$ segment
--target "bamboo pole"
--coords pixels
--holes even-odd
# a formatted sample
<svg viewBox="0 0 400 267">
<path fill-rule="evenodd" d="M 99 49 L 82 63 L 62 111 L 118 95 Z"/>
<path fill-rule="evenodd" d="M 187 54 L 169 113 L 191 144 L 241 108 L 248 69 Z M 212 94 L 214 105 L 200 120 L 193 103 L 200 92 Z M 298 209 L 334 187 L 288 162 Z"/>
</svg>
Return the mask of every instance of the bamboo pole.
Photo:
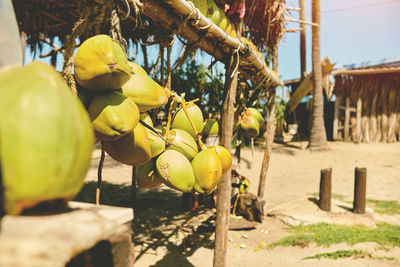
<svg viewBox="0 0 400 267">
<path fill-rule="evenodd" d="M 265 77 L 268 77 L 274 85 L 283 85 L 277 74 L 273 72 L 266 66 L 265 62 L 261 59 L 252 51 L 247 49 L 247 46 L 241 42 L 238 38 L 233 38 L 202 14 L 187 1 L 183 0 L 165 0 L 164 2 L 170 6 L 175 12 L 181 16 L 179 19 L 165 9 L 163 5 L 159 1 L 151 0 L 143 1 L 143 13 L 150 18 L 161 25 L 168 30 L 180 35 L 191 44 L 203 50 L 218 60 L 224 60 L 225 54 L 229 54 L 231 50 L 239 49 L 240 52 L 241 62 L 249 62 L 255 69 L 257 74 L 256 82 L 261 80 Z M 190 27 L 182 23 L 182 18 L 188 18 L 193 16 L 192 20 L 196 22 Z M 210 38 L 221 44 L 217 47 L 210 39 Z M 205 29 L 207 38 L 203 38 Z M 177 23 L 181 26 L 177 28 Z"/>
<path fill-rule="evenodd" d="M 300 33 L 300 53 L 301 73 L 301 78 L 303 81 L 304 75 L 304 74 L 306 71 L 306 28 L 304 23 L 300 23 L 300 26 L 302 29 Z M 306 20 L 305 9 L 305 0 L 299 0 L 300 12 L 300 19 L 301 21 L 305 21 Z"/>
<path fill-rule="evenodd" d="M 324 122 L 324 108 L 322 86 L 322 73 L 320 53 L 320 27 L 312 27 L 312 55 L 313 77 L 313 84 L 312 125 L 310 133 L 309 144 L 309 149 L 312 151 L 326 150 L 328 147 L 325 127 Z M 320 25 L 320 0 L 312 0 L 312 19 L 314 24 Z"/>
<path fill-rule="evenodd" d="M 382 112 L 382 121 L 381 119 L 382 127 L 381 133 L 382 138 L 382 142 L 386 143 L 388 140 L 388 100 L 388 89 L 385 85 L 383 88 L 382 86 L 382 98 L 380 104 L 381 104 Z"/>
<path fill-rule="evenodd" d="M 372 142 L 376 142 L 377 138 L 377 111 L 376 109 L 378 96 L 379 92 L 375 92 L 372 101 L 371 108 L 370 127 L 370 138 Z"/>
<path fill-rule="evenodd" d="M 272 152 L 272 146 L 274 138 L 275 130 L 275 93 L 276 89 L 274 88 L 273 92 L 270 96 L 269 101 L 267 119 L 267 128 L 265 136 L 265 150 L 261 168 L 260 176 L 259 181 L 258 192 L 257 194 L 260 199 L 264 197 L 265 188 L 267 173 L 269 168 L 269 164 Z M 273 69 L 278 73 L 278 50 L 276 47 L 273 53 Z"/>
<path fill-rule="evenodd" d="M 389 116 L 388 123 L 388 136 L 387 138 L 389 143 L 395 142 L 396 138 L 395 134 L 396 128 L 396 91 L 394 88 L 390 88 L 388 103 L 388 112 Z"/>
</svg>

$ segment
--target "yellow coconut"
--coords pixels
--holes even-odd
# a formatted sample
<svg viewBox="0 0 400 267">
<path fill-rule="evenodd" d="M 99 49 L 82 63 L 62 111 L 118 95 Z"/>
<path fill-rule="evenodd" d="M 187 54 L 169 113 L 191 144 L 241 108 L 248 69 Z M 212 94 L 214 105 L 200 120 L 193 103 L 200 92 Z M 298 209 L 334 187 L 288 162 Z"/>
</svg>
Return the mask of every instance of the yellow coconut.
<svg viewBox="0 0 400 267">
<path fill-rule="evenodd" d="M 74 73 L 76 79 L 80 85 L 88 89 L 99 91 L 120 89 L 119 88 L 128 81 L 131 75 L 131 68 L 121 47 L 107 35 L 96 35 L 84 41 L 78 49 L 74 61 Z"/>
<path fill-rule="evenodd" d="M 223 175 L 231 168 L 232 164 L 232 158 L 231 154 L 225 147 L 221 146 L 217 145 L 219 146 L 211 146 L 207 147 L 210 149 L 214 149 L 218 156 L 221 162 L 222 171 L 222 175 Z"/>
<path fill-rule="evenodd" d="M 112 158 L 121 163 L 129 165 L 136 166 L 148 162 L 151 158 L 151 154 L 150 141 L 147 134 L 146 129 L 139 122 L 133 131 L 120 138 L 116 140 L 103 142 L 106 151 Z"/>
<path fill-rule="evenodd" d="M 194 188 L 197 192 L 205 194 L 209 194 L 213 191 L 220 180 L 222 175 L 222 167 L 221 162 L 215 150 L 211 148 L 207 148 L 198 153 L 194 159 L 193 159 L 191 164 L 195 175 L 195 183 Z"/>
<path fill-rule="evenodd" d="M 145 112 L 152 109 L 165 105 L 168 101 L 168 95 L 166 90 L 149 77 L 145 71 L 141 67 L 134 63 L 129 63 L 131 64 L 133 73 L 129 81 L 122 86 L 122 93 L 127 96 L 131 98 L 138 106 L 140 112 Z"/>
<path fill-rule="evenodd" d="M 180 152 L 186 156 L 190 161 L 197 155 L 198 151 L 198 149 L 196 141 L 190 134 L 185 131 L 181 129 L 172 129 L 169 133 L 167 137 L 168 141 L 169 141 L 174 145 L 171 145 L 167 148 L 170 149 L 175 150 Z"/>
<path fill-rule="evenodd" d="M 217 120 L 215 119 L 208 119 L 204 125 L 204 127 L 202 133 L 203 136 L 213 135 L 217 135 L 219 132 L 219 125 Z"/>
<path fill-rule="evenodd" d="M 179 190 L 183 192 L 191 192 L 195 183 L 195 178 L 192 167 L 188 159 L 181 153 L 177 151 L 173 150 L 167 150 L 161 154 L 156 161 L 156 165 L 157 171 L 160 176 L 165 184 L 170 187 Z"/>
<path fill-rule="evenodd" d="M 258 109 L 250 107 L 251 108 L 247 108 L 246 113 L 248 116 L 252 116 L 256 118 L 259 123 L 259 124 L 261 127 L 264 122 L 264 119 L 262 115 Z"/>
<path fill-rule="evenodd" d="M 89 114 L 92 121 L 92 124 L 98 139 L 105 141 L 117 139 L 132 131 L 138 123 L 139 119 L 139 111 L 136 105 L 132 100 L 118 92 L 111 91 L 108 92 L 97 94 L 90 104 L 89 109 Z"/>
<path fill-rule="evenodd" d="M 156 159 L 154 158 L 148 162 L 140 165 L 135 168 L 135 173 L 134 177 L 136 181 L 138 188 L 145 189 L 151 189 L 157 187 L 163 183 L 163 181 L 156 171 Z"/>
<path fill-rule="evenodd" d="M 190 134 L 194 137 L 195 137 L 194 131 L 189 120 L 184 111 L 182 107 L 178 109 L 178 110 L 174 115 L 172 121 L 172 125 L 171 123 L 172 128 L 176 128 L 184 130 Z M 187 109 L 190 116 L 195 126 L 197 131 L 201 133 L 203 129 L 204 125 L 204 121 L 202 112 L 198 106 L 191 102 L 190 102 L 188 103 L 187 104 Z"/>
<path fill-rule="evenodd" d="M 260 127 L 259 124 L 258 120 L 255 117 L 251 116 L 244 116 L 240 123 L 240 127 L 242 130 L 245 136 L 249 138 L 254 138 L 258 136 Z"/>
</svg>

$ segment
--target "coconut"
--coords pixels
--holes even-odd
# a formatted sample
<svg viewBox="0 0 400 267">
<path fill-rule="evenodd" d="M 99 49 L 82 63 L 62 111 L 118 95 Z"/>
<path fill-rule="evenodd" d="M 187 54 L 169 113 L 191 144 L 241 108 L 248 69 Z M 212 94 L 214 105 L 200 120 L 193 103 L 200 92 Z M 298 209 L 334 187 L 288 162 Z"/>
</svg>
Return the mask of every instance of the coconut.
<svg viewBox="0 0 400 267">
<path fill-rule="evenodd" d="M 142 124 L 138 123 L 134 130 L 127 134 L 116 140 L 103 142 L 106 152 L 114 159 L 119 162 L 125 164 L 135 166 L 148 162 L 151 158 L 151 154 L 150 141 L 147 134 L 146 130 Z"/>
<path fill-rule="evenodd" d="M 215 150 L 211 148 L 207 148 L 198 153 L 194 159 L 193 159 L 191 164 L 195 175 L 195 183 L 194 188 L 197 192 L 205 194 L 209 194 L 213 191 L 220 180 L 222 175 L 222 167 L 221 162 Z"/>
<path fill-rule="evenodd" d="M 258 136 L 259 132 L 259 123 L 257 119 L 255 117 L 251 116 L 244 116 L 240 123 L 240 126 L 245 136 L 249 138 L 254 138 Z"/>
<path fill-rule="evenodd" d="M 217 135 L 219 132 L 219 125 L 217 120 L 215 119 L 208 119 L 205 124 L 203 129 L 202 134 L 204 136 L 213 135 Z"/>
<path fill-rule="evenodd" d="M 251 108 L 247 108 L 246 113 L 248 116 L 252 116 L 257 119 L 258 122 L 261 127 L 264 122 L 264 119 L 262 115 L 259 110 L 249 107 Z"/>
<path fill-rule="evenodd" d="M 196 138 L 194 131 L 189 120 L 184 111 L 182 107 L 178 109 L 178 110 L 174 115 L 172 121 L 171 127 L 180 129 L 184 130 Z M 203 129 L 204 125 L 203 115 L 202 112 L 198 106 L 191 102 L 187 103 L 187 110 L 195 126 L 197 131 L 201 133 Z"/>
<path fill-rule="evenodd" d="M 138 106 L 140 112 L 144 112 L 164 105 L 168 102 L 168 95 L 165 89 L 158 84 L 147 75 L 147 74 L 141 67 L 134 63 L 130 63 L 132 67 L 133 71 L 132 75 L 128 82 L 122 86 L 122 90 L 123 94 L 131 98 Z"/>
<path fill-rule="evenodd" d="M 40 62 L 34 62 L 25 67 L 9 69 L 0 73 L 0 158 L 1 174 L 4 191 L 4 210 L 10 214 L 19 214 L 25 209 L 31 208 L 43 202 L 56 202 L 60 200 L 65 203 L 79 192 L 83 185 L 86 174 L 91 162 L 91 155 L 95 140 L 89 117 L 81 102 L 71 94 L 71 90 L 66 85 L 62 77 L 52 67 Z"/>
<path fill-rule="evenodd" d="M 225 147 L 221 146 L 217 145 L 219 146 L 211 146 L 207 147 L 210 149 L 214 149 L 218 156 L 221 162 L 222 171 L 222 175 L 226 174 L 227 171 L 231 168 L 232 162 L 232 158 L 231 154 Z"/>
<path fill-rule="evenodd" d="M 74 63 L 74 74 L 76 79 L 80 85 L 88 89 L 99 91 L 120 89 L 119 88 L 128 81 L 131 75 L 131 68 L 121 47 L 107 35 L 96 35 L 84 41 L 78 49 L 75 56 Z"/>
<path fill-rule="evenodd" d="M 153 159 L 146 163 L 140 165 L 135 168 L 135 172 L 134 177 L 136 181 L 138 188 L 145 189 L 151 189 L 157 187 L 163 183 L 162 179 L 161 178 L 158 173 L 157 174 L 155 163 L 156 165 L 156 160 L 154 157 Z"/>
<path fill-rule="evenodd" d="M 156 161 L 156 165 L 157 171 L 160 176 L 165 184 L 171 188 L 179 190 L 183 192 L 191 192 L 195 183 L 195 178 L 193 170 L 191 165 L 188 159 L 181 153 L 177 151 L 173 150 L 167 150 L 161 154 Z"/>
<path fill-rule="evenodd" d="M 133 130 L 138 123 L 140 114 L 136 105 L 132 100 L 120 93 L 113 91 L 109 92 L 97 94 L 89 106 L 89 113 L 97 138 L 104 141 L 115 140 L 125 135 Z"/>
<path fill-rule="evenodd" d="M 190 161 L 195 157 L 198 152 L 198 149 L 197 144 L 195 140 L 190 134 L 183 130 L 179 129 L 172 129 L 169 133 L 167 137 L 168 141 L 169 141 L 174 145 L 171 145 L 167 148 L 170 149 L 175 150 L 180 152 L 187 157 Z"/>
</svg>

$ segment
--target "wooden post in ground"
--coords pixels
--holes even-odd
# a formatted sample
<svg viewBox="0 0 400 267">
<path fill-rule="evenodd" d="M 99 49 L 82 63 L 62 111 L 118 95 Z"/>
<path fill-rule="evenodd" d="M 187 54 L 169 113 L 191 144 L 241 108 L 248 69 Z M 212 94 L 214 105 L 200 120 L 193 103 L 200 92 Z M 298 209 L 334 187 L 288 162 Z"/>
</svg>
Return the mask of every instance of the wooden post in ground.
<svg viewBox="0 0 400 267">
<path fill-rule="evenodd" d="M 269 162 L 271 157 L 272 151 L 272 144 L 274 139 L 275 131 L 275 95 L 276 87 L 271 90 L 273 90 L 268 100 L 269 106 L 268 104 L 267 124 L 267 128 L 265 136 L 265 150 L 261 168 L 258 190 L 258 194 L 257 194 L 259 198 L 263 198 L 265 189 L 266 178 L 269 166 Z M 273 52 L 273 70 L 278 72 L 278 50 L 276 47 Z"/>
<path fill-rule="evenodd" d="M 217 190 L 218 199 L 217 204 L 216 227 L 214 252 L 213 267 L 226 267 L 226 261 L 227 248 L 228 234 L 231 194 L 231 169 L 230 169 L 222 178 L 218 185 Z M 234 104 L 236 95 L 238 75 L 236 69 L 239 59 L 238 53 L 233 52 L 225 65 L 226 71 L 224 92 L 225 94 L 222 112 L 221 119 L 220 144 L 230 151 L 231 147 L 233 127 L 234 117 Z"/>
<path fill-rule="evenodd" d="M 321 169 L 320 182 L 319 203 L 319 207 L 324 211 L 330 211 L 331 209 L 331 182 L 332 168 Z"/>
<path fill-rule="evenodd" d="M 345 113 L 344 130 L 344 141 L 349 141 L 350 135 L 349 137 L 350 120 L 350 98 L 348 97 L 346 97 L 345 108 Z"/>
<path fill-rule="evenodd" d="M 365 213 L 366 201 L 366 172 L 367 172 L 366 168 L 358 168 L 358 166 L 355 170 L 355 180 L 354 193 L 353 212 L 361 214 Z"/>
<path fill-rule="evenodd" d="M 360 143 L 362 138 L 361 127 L 361 120 L 362 106 L 362 102 L 361 98 L 359 98 L 357 99 L 356 110 L 356 142 L 359 143 Z"/>
</svg>

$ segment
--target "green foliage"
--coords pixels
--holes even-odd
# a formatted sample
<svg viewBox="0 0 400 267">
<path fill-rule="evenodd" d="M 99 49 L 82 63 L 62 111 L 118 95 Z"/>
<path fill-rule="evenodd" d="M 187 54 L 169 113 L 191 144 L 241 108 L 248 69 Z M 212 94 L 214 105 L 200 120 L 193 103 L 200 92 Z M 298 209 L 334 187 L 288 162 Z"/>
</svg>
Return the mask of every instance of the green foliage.
<svg viewBox="0 0 400 267">
<path fill-rule="evenodd" d="M 286 107 L 286 101 L 282 98 L 278 96 L 276 96 L 275 105 L 275 112 L 277 121 L 283 122 L 282 121 L 284 120 Z"/>
<path fill-rule="evenodd" d="M 382 200 L 366 199 L 367 204 L 370 204 L 374 207 L 373 208 L 377 213 L 391 215 L 400 214 L 400 203 L 394 200 L 388 200 L 390 201 Z"/>
<path fill-rule="evenodd" d="M 376 228 L 368 228 L 365 226 L 353 226 L 337 225 L 324 223 L 315 224 L 306 226 L 297 226 L 289 228 L 289 231 L 293 232 L 294 234 L 269 245 L 270 249 L 277 246 L 291 246 L 302 245 L 314 242 L 319 246 L 327 246 L 344 242 L 350 245 L 353 245 L 357 243 L 370 242 L 374 242 L 383 246 L 393 246 L 400 247 L 400 226 L 386 223 L 379 223 Z"/>
<path fill-rule="evenodd" d="M 211 113 L 215 115 L 219 113 L 222 106 L 223 96 L 223 73 L 217 73 L 211 74 L 204 65 L 200 64 L 194 60 L 191 59 L 186 61 L 182 67 L 177 69 L 172 73 L 171 88 L 179 94 L 183 93 L 187 94 L 185 98 L 188 101 L 197 99 L 201 100 L 195 103 L 203 110 L 203 115 L 207 116 L 207 114 Z"/>
<path fill-rule="evenodd" d="M 370 254 L 364 251 L 360 250 L 339 250 L 331 252 L 317 254 L 304 258 L 305 259 L 317 259 L 326 258 L 335 260 L 341 258 L 346 258 L 354 256 L 359 257 L 370 257 Z"/>
</svg>

